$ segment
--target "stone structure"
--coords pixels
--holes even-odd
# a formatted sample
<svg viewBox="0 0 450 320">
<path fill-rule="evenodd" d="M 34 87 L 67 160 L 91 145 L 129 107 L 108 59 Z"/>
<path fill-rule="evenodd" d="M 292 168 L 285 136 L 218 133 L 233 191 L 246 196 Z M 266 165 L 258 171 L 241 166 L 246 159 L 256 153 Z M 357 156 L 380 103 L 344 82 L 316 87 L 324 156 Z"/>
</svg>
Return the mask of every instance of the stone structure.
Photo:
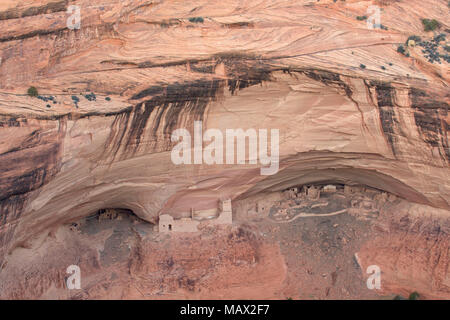
<svg viewBox="0 0 450 320">
<path fill-rule="evenodd" d="M 189 218 L 183 218 L 175 220 L 173 217 L 167 214 L 160 215 L 159 224 L 159 232 L 197 232 L 198 230 L 197 226 L 200 222 L 196 220 Z"/>
<path fill-rule="evenodd" d="M 320 189 L 314 186 L 311 186 L 307 188 L 307 195 L 308 199 L 313 200 L 318 200 L 320 197 Z"/>
<path fill-rule="evenodd" d="M 335 193 L 336 191 L 337 190 L 335 185 L 328 185 L 324 186 L 322 190 L 324 191 L 322 192 L 329 193 Z"/>
<path fill-rule="evenodd" d="M 345 185 L 344 188 L 344 194 L 346 195 L 350 195 L 358 193 L 362 193 L 366 190 L 360 186 Z"/>
<path fill-rule="evenodd" d="M 298 194 L 298 188 L 291 188 L 287 190 L 284 193 L 285 198 L 288 200 L 297 198 Z"/>
<path fill-rule="evenodd" d="M 214 224 L 231 224 L 232 222 L 232 211 L 231 200 L 229 199 L 220 202 L 219 207 L 220 212 L 218 217 L 216 217 L 218 218 L 210 221 Z"/>
<path fill-rule="evenodd" d="M 197 220 L 193 218 L 195 215 L 193 211 L 191 213 L 191 218 L 187 218 L 175 219 L 171 216 L 167 214 L 164 214 L 159 217 L 159 232 L 198 232 L 198 226 L 203 220 Z M 232 213 L 231 200 L 230 199 L 219 202 L 219 213 L 217 217 L 213 219 L 209 220 L 204 220 L 203 223 L 207 225 L 211 225 L 232 224 Z"/>
<path fill-rule="evenodd" d="M 175 220 L 173 217 L 167 214 L 160 215 L 159 224 L 159 232 L 196 232 L 198 231 L 197 227 L 200 222 L 196 220 L 189 218 L 183 218 Z"/>
<path fill-rule="evenodd" d="M 167 214 L 164 214 L 159 217 L 159 232 L 165 232 L 172 231 L 173 229 L 174 221 L 173 217 Z"/>
</svg>

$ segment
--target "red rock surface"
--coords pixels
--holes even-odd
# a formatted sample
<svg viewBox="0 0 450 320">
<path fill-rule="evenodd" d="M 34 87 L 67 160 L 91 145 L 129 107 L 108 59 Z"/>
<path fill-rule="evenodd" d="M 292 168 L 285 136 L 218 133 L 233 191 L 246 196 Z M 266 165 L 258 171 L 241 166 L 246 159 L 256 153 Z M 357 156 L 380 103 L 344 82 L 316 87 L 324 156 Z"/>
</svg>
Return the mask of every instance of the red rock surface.
<svg viewBox="0 0 450 320">
<path fill-rule="evenodd" d="M 428 42 L 441 32 L 448 38 L 439 44 L 440 54 L 449 38 L 449 8 L 446 0 L 361 1 L 277 1 L 136 1 L 3 0 L 0 5 L 0 231 L 1 297 L 69 297 L 63 281 L 67 264 L 81 259 L 88 271 L 98 269 L 97 280 L 93 275 L 92 286 L 76 298 L 102 297 L 141 298 L 130 277 L 131 270 L 145 270 L 171 257 L 189 273 L 209 270 L 207 258 L 196 261 L 200 266 L 176 258 L 189 252 L 176 249 L 177 238 L 164 244 L 151 244 L 158 256 L 128 257 L 123 264 L 134 266 L 127 271 L 113 262 L 119 280 L 113 281 L 98 255 L 108 238 L 71 237 L 59 230 L 104 208 L 125 208 L 149 223 L 156 223 L 160 214 L 167 213 L 177 218 L 188 215 L 192 207 L 199 210 L 216 208 L 218 199 L 230 198 L 237 204 L 256 195 L 265 196 L 294 186 L 332 183 L 367 186 L 401 198 L 399 206 L 383 207 L 377 224 L 382 231 L 370 226 L 363 241 L 357 237 L 344 255 L 346 262 L 334 259 L 324 271 L 327 282 L 338 265 L 350 271 L 352 254 L 359 252 L 361 267 L 379 263 L 386 281 L 385 294 L 419 291 L 425 297 L 449 298 L 448 225 L 450 203 L 448 122 L 449 86 L 449 62 L 431 63 L 424 55 L 420 46 L 407 48 L 409 57 L 396 51 L 413 34 Z M 197 282 L 203 293 L 189 291 L 184 283 L 177 288 L 176 272 L 163 291 L 165 297 L 251 297 L 340 298 L 375 297 L 364 286 L 364 272 L 348 271 L 355 277 L 332 276 L 349 282 L 336 290 L 303 272 L 322 265 L 323 252 L 316 261 L 310 256 L 321 248 L 323 238 L 309 243 L 310 257 L 296 257 L 276 240 L 258 242 L 256 251 L 251 238 L 236 245 L 245 262 L 256 256 L 266 261 L 268 254 L 277 257 L 266 267 L 234 266 L 233 246 L 223 242 L 224 258 L 209 280 Z M 261 176 L 259 165 L 199 165 L 177 166 L 170 161 L 171 133 L 178 128 L 192 129 L 194 120 L 202 120 L 205 128 L 280 129 L 280 171 L 274 176 Z M 366 22 L 358 20 L 372 3 L 380 6 L 383 29 L 368 29 Z M 81 30 L 67 29 L 68 4 L 81 7 Z M 424 32 L 421 18 L 438 19 L 440 30 Z M 43 97 L 54 97 L 55 103 L 27 96 L 28 87 L 35 86 Z M 246 212 L 234 211 L 236 226 L 247 221 Z M 214 254 L 221 248 L 207 244 L 204 255 Z M 155 283 L 149 283 L 144 295 L 153 294 Z M 299 239 L 288 237 L 284 242 L 300 245 Z M 230 278 L 229 268 L 235 270 L 237 282 Z M 256 274 L 264 276 L 264 284 L 258 283 Z M 299 260 L 304 262 L 300 271 L 294 267 Z M 303 289 L 294 284 L 299 278 L 304 285 Z M 90 247 L 90 241 L 100 248 L 81 250 Z M 252 222 L 257 230 L 265 225 Z M 202 16 L 202 23 L 191 20 Z M 95 93 L 95 101 L 86 95 Z M 25 258 L 34 264 L 22 264 Z M 162 265 L 160 272 L 170 272 Z"/>
</svg>

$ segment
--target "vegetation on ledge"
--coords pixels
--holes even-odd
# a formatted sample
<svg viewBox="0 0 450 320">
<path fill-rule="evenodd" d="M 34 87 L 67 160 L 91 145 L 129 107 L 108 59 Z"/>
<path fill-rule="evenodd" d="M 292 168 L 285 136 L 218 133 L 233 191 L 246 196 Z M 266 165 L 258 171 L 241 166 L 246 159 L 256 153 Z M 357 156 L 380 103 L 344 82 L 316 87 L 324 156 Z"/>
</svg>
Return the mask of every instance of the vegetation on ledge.
<svg viewBox="0 0 450 320">
<path fill-rule="evenodd" d="M 440 27 L 440 23 L 435 19 L 422 19 L 422 23 L 424 27 L 424 31 L 433 31 L 439 28 Z"/>
<path fill-rule="evenodd" d="M 28 88 L 27 92 L 28 96 L 33 97 L 37 97 L 38 95 L 38 90 L 33 86 L 32 86 Z"/>
</svg>

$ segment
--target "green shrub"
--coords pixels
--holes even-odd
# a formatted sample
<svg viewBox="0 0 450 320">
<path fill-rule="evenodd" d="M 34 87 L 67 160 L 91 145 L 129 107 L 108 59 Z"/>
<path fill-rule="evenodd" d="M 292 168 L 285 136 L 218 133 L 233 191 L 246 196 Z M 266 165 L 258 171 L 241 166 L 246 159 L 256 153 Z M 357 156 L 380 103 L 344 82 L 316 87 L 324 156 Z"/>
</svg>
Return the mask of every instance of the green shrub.
<svg viewBox="0 0 450 320">
<path fill-rule="evenodd" d="M 408 299 L 411 300 L 418 300 L 419 296 L 420 297 L 419 293 L 415 291 L 416 292 L 413 292 L 410 294 Z"/>
<path fill-rule="evenodd" d="M 360 64 L 360 68 L 363 69 L 367 68 L 366 67 L 364 64 Z"/>
<path fill-rule="evenodd" d="M 367 16 L 357 16 L 356 19 L 360 21 L 366 20 L 367 18 Z"/>
<path fill-rule="evenodd" d="M 38 90 L 33 86 L 32 86 L 28 88 L 27 93 L 30 97 L 37 97 L 38 95 Z"/>
<path fill-rule="evenodd" d="M 433 31 L 440 27 L 440 23 L 435 19 L 422 19 L 422 23 L 425 31 Z"/>
<path fill-rule="evenodd" d="M 203 23 L 204 21 L 205 20 L 201 17 L 191 17 L 193 18 L 189 18 L 189 21 L 193 23 Z"/>
<path fill-rule="evenodd" d="M 440 33 L 442 34 L 437 35 L 433 38 L 433 42 L 434 41 L 437 43 L 444 41 L 446 41 L 446 35 L 444 33 Z"/>
<path fill-rule="evenodd" d="M 405 54 L 406 51 L 404 46 L 403 45 L 399 45 L 397 49 L 397 52 L 403 54 Z"/>
</svg>

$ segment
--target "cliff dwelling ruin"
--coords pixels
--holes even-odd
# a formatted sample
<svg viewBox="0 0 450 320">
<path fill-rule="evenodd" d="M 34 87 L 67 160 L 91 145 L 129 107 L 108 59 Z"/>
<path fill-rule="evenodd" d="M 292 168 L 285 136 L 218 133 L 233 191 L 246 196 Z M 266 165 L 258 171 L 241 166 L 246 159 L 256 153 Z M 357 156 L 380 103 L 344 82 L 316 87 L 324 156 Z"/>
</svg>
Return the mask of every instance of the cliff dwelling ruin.
<svg viewBox="0 0 450 320">
<path fill-rule="evenodd" d="M 200 223 L 207 226 L 220 225 L 232 225 L 232 214 L 231 199 L 220 201 L 219 208 L 216 213 L 215 210 L 197 210 L 191 209 L 191 217 L 187 218 L 175 219 L 171 216 L 167 214 L 163 214 L 159 216 L 159 232 L 199 232 L 198 227 Z"/>
</svg>

